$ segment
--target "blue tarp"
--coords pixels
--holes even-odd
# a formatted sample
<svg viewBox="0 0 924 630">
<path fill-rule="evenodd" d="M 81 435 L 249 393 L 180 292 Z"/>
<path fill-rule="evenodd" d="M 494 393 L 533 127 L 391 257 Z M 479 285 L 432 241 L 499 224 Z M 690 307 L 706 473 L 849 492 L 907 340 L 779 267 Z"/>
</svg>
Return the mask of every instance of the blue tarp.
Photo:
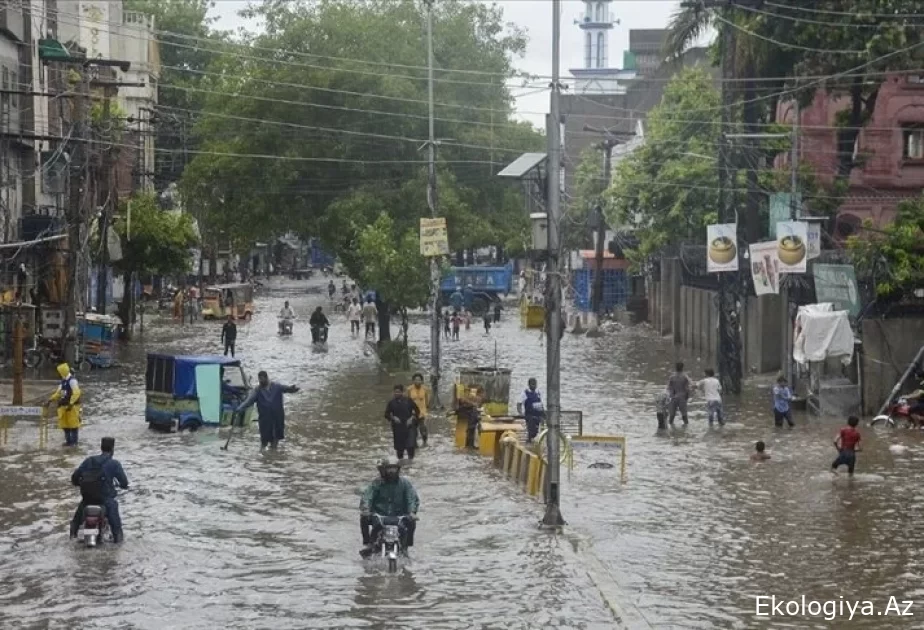
<svg viewBox="0 0 924 630">
<path fill-rule="evenodd" d="M 200 365 L 216 365 L 239 364 L 239 360 L 231 357 L 216 355 L 203 355 L 199 356 L 177 356 L 171 357 L 175 360 L 174 383 L 174 395 L 180 397 L 197 397 L 195 366 Z M 167 359 L 171 355 L 160 355 Z"/>
</svg>

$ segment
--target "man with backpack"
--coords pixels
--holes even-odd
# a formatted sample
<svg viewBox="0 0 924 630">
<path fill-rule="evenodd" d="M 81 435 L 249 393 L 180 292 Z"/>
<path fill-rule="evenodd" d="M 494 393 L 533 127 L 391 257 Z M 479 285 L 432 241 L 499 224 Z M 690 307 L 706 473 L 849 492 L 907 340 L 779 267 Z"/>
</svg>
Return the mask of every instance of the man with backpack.
<svg viewBox="0 0 924 630">
<path fill-rule="evenodd" d="M 71 537 L 75 538 L 83 520 L 83 513 L 86 505 L 97 505 L 102 506 L 113 537 L 113 542 L 122 542 L 123 532 L 116 495 L 115 482 L 123 489 L 128 489 L 128 481 L 120 462 L 113 457 L 115 439 L 111 437 L 104 437 L 101 441 L 101 454 L 86 458 L 73 473 L 71 479 L 73 485 L 80 487 L 82 499 L 73 517 L 70 530 Z"/>
</svg>

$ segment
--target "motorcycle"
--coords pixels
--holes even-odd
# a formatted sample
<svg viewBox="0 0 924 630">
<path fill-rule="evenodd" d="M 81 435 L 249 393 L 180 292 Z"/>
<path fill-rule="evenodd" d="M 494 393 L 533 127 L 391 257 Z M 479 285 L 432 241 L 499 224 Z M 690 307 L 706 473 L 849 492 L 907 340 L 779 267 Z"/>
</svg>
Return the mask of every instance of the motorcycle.
<svg viewBox="0 0 924 630">
<path fill-rule="evenodd" d="M 405 522 L 411 517 L 407 516 L 392 517 L 375 514 L 374 518 L 379 527 L 378 534 L 374 543 L 375 553 L 380 555 L 387 562 L 389 573 L 396 573 L 398 565 L 398 555 L 407 555 Z"/>
<path fill-rule="evenodd" d="M 37 334 L 34 338 L 33 347 L 26 349 L 24 356 L 24 363 L 27 368 L 37 368 L 47 362 L 56 365 L 64 360 L 60 340 L 47 338 Z"/>
<path fill-rule="evenodd" d="M 278 331 L 279 335 L 287 336 L 292 334 L 293 328 L 293 321 L 288 318 L 280 318 L 278 325 Z"/>
<path fill-rule="evenodd" d="M 326 326 L 318 327 L 316 326 L 311 328 L 312 336 L 312 342 L 315 344 L 326 344 L 328 339 L 328 327 Z"/>
<path fill-rule="evenodd" d="M 874 426 L 880 423 L 885 423 L 892 428 L 901 422 L 905 428 L 924 428 L 924 416 L 911 413 L 912 405 L 906 397 L 902 397 L 888 407 L 887 413 L 877 416 L 871 421 L 870 426 Z"/>
<path fill-rule="evenodd" d="M 87 505 L 84 507 L 83 520 L 81 527 L 78 531 L 78 538 L 88 548 L 96 547 L 110 531 L 103 507 L 99 505 Z"/>
</svg>

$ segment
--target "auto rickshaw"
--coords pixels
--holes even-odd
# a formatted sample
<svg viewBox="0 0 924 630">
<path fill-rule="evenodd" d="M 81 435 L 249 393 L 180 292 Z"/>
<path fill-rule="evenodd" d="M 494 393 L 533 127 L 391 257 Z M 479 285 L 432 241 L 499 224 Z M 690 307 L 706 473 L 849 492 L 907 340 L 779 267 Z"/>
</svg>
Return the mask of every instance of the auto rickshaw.
<svg viewBox="0 0 924 630">
<path fill-rule="evenodd" d="M 254 286 L 249 283 L 240 283 L 210 286 L 204 289 L 202 315 L 203 319 L 224 319 L 230 315 L 237 319 L 250 320 L 254 310 L 253 300 Z"/>
<path fill-rule="evenodd" d="M 147 356 L 145 418 L 150 428 L 164 432 L 189 430 L 194 431 L 203 427 L 248 426 L 252 421 L 255 413 L 252 407 L 236 418 L 234 412 L 250 392 L 250 385 L 238 359 L 225 356 L 192 356 L 151 353 Z"/>
</svg>

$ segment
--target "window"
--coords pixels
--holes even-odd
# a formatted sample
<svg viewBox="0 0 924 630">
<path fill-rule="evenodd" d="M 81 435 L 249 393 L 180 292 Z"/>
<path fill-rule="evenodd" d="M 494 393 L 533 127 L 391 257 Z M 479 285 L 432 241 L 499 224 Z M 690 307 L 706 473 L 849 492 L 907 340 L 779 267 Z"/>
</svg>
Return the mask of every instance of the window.
<svg viewBox="0 0 924 630">
<path fill-rule="evenodd" d="M 606 18 L 605 13 L 605 6 L 603 2 L 598 2 L 596 10 L 596 22 L 600 23 L 605 22 Z"/>
<path fill-rule="evenodd" d="M 910 85 L 916 87 L 924 87 L 924 75 L 908 75 L 906 81 Z"/>
<path fill-rule="evenodd" d="M 605 55 L 605 50 L 604 33 L 597 33 L 597 68 L 603 68 L 605 65 L 604 61 Z"/>
<path fill-rule="evenodd" d="M 0 123 L 5 127 L 9 125 L 10 117 L 10 104 L 11 100 L 8 91 L 10 90 L 9 79 L 9 71 L 7 67 L 3 67 L 0 76 L 0 87 L 3 91 L 0 95 Z"/>
<path fill-rule="evenodd" d="M 15 92 L 19 92 L 21 88 L 18 81 L 18 72 L 12 71 L 10 77 L 10 89 Z M 19 95 L 13 92 L 10 96 L 11 107 L 16 111 L 19 107 Z"/>
<path fill-rule="evenodd" d="M 586 34 L 585 55 L 585 68 L 591 68 L 592 58 L 592 36 L 591 32 Z"/>
<path fill-rule="evenodd" d="M 913 160 L 924 160 L 924 125 L 920 126 L 906 127 L 903 132 L 903 158 Z"/>
</svg>

